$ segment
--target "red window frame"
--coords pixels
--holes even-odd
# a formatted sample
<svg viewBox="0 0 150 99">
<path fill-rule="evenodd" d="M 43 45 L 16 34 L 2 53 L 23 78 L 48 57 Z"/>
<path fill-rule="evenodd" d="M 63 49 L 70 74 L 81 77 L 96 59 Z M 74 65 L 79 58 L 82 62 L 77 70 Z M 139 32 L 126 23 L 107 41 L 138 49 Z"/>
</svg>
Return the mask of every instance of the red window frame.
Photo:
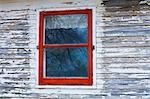
<svg viewBox="0 0 150 99">
<path fill-rule="evenodd" d="M 40 12 L 40 16 L 39 33 L 39 76 L 38 74 L 39 81 L 39 85 L 92 85 L 93 81 L 93 75 L 92 56 L 92 48 L 93 50 L 92 41 L 92 10 L 90 9 L 86 9 L 82 10 L 73 10 L 57 11 L 44 11 Z M 48 78 L 44 77 L 44 48 L 77 48 L 79 47 L 87 47 L 88 49 L 88 77 L 86 78 L 55 78 Z M 56 15 L 67 15 L 69 14 L 87 14 L 88 16 L 88 43 L 86 44 L 44 44 L 44 18 L 45 16 Z"/>
</svg>

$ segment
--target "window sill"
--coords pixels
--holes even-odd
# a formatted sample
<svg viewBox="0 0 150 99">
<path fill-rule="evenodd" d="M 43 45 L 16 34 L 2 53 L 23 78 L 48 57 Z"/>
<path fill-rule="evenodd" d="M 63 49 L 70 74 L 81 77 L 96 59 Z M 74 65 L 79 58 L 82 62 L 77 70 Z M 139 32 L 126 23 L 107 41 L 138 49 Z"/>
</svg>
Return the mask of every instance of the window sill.
<svg viewBox="0 0 150 99">
<path fill-rule="evenodd" d="M 78 85 L 80 86 L 76 85 L 36 85 L 36 88 L 55 88 L 53 89 L 58 88 L 63 88 L 68 89 L 72 88 L 83 89 L 92 89 L 96 88 L 96 85 L 88 86 Z"/>
</svg>

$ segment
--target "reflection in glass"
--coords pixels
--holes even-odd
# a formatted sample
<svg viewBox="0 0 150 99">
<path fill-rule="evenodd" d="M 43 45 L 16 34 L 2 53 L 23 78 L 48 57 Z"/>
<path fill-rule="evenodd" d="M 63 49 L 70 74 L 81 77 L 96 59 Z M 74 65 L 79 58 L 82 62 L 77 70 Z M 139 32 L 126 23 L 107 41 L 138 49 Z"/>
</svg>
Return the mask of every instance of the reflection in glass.
<svg viewBox="0 0 150 99">
<path fill-rule="evenodd" d="M 73 44 L 78 43 L 76 44 L 83 43 L 87 43 L 88 41 L 88 28 L 87 24 L 88 24 L 87 22 L 88 18 L 87 20 L 87 15 L 85 14 L 79 14 L 75 15 L 59 15 L 49 16 L 45 17 L 45 43 L 48 44 Z"/>
<path fill-rule="evenodd" d="M 56 48 L 53 48 L 49 49 L 45 49 L 46 54 L 45 58 L 46 56 L 46 77 L 88 77 L 88 61 L 87 48 L 60 48 L 62 49 Z"/>
<path fill-rule="evenodd" d="M 88 39 L 87 40 L 88 36 L 87 38 L 88 34 L 87 36 L 88 33 L 86 32 L 88 32 L 86 28 L 73 28 L 75 29 L 69 28 L 71 29 L 46 29 L 45 32 L 46 30 L 45 35 L 45 43 L 48 44 L 69 44 L 74 43 L 72 44 L 77 43 L 87 43 Z"/>
</svg>

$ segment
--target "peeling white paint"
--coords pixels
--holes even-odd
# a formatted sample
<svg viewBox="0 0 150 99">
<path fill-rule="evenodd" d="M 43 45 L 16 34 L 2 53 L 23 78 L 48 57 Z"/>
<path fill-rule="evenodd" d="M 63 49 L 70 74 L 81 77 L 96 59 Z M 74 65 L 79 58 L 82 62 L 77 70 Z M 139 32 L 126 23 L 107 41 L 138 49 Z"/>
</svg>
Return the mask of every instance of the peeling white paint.
<svg viewBox="0 0 150 99">
<path fill-rule="evenodd" d="M 10 97 L 15 99 L 16 98 L 61 98 L 71 98 L 100 99 L 149 99 L 150 87 L 150 44 L 150 27 L 149 29 L 150 19 L 149 0 L 144 0 L 140 2 L 133 0 L 134 2 L 131 1 L 129 6 L 126 2 L 126 0 L 115 2 L 115 0 L 102 0 L 106 2 L 102 2 L 101 0 L 88 0 L 90 1 L 82 0 L 54 0 L 43 1 L 39 0 L 30 0 L 26 1 L 14 0 L 0 0 L 0 65 L 0 98 Z M 95 19 L 94 31 L 95 35 L 93 43 L 97 46 L 94 52 L 97 56 L 93 59 L 95 66 L 94 72 L 95 74 L 94 83 L 94 87 L 74 86 L 45 86 L 42 88 L 37 87 L 37 71 L 36 71 L 38 64 L 38 49 L 36 48 L 38 44 L 38 24 L 38 11 L 48 10 L 52 10 L 77 9 L 90 8 L 96 8 L 94 14 Z M 123 5 L 128 6 L 123 8 Z M 132 4 L 134 6 L 130 6 Z"/>
</svg>

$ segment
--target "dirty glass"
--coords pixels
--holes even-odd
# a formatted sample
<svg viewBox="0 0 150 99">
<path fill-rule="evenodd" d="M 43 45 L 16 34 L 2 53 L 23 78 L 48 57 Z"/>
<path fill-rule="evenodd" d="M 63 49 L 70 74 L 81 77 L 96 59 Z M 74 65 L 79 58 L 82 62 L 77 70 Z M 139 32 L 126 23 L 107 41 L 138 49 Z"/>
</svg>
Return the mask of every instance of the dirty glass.
<svg viewBox="0 0 150 99">
<path fill-rule="evenodd" d="M 72 44 L 87 43 L 88 41 L 88 21 L 87 23 L 88 18 L 86 14 L 79 14 L 75 15 L 59 15 L 49 16 L 45 17 L 45 44 Z"/>
<path fill-rule="evenodd" d="M 88 59 L 87 50 L 88 52 L 87 48 L 82 47 L 80 48 L 55 48 L 45 49 L 46 67 L 46 77 L 88 77 L 88 61 L 87 61 Z"/>
</svg>

